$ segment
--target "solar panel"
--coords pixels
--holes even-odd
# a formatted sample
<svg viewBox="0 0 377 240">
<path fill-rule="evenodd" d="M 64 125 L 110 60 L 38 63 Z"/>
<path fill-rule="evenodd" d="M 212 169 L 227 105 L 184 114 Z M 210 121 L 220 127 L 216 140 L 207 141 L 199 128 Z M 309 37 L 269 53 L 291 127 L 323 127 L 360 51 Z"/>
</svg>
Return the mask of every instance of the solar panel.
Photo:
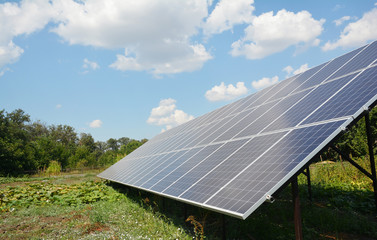
<svg viewBox="0 0 377 240">
<path fill-rule="evenodd" d="M 367 45 L 248 96 L 158 135 L 118 162 L 98 175 L 99 177 L 137 188 L 236 217 L 245 219 L 266 200 L 267 195 L 271 195 L 297 173 L 321 150 L 367 109 L 377 103 L 377 41 Z"/>
</svg>

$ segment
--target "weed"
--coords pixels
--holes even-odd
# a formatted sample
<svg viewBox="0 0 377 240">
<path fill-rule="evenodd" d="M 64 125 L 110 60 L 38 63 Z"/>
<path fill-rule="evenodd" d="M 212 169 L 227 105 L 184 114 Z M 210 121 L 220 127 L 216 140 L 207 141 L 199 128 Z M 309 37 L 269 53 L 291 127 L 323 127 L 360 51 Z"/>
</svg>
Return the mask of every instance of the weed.
<svg viewBox="0 0 377 240">
<path fill-rule="evenodd" d="M 189 216 L 186 220 L 186 222 L 190 222 L 193 226 L 194 224 L 194 231 L 196 239 L 204 240 L 203 239 L 205 238 L 204 233 L 204 229 L 201 223 L 199 223 L 196 219 L 195 221 L 195 217 L 191 215 L 192 216 Z"/>
</svg>

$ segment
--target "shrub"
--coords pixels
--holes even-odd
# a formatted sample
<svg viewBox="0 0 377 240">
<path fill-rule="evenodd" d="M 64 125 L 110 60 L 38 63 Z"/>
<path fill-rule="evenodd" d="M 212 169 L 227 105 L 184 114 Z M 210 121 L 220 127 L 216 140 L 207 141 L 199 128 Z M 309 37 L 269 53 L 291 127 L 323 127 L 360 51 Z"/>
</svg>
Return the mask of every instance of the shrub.
<svg viewBox="0 0 377 240">
<path fill-rule="evenodd" d="M 57 161 L 51 161 L 48 168 L 46 170 L 46 174 L 53 175 L 59 175 L 61 171 L 61 164 Z"/>
</svg>

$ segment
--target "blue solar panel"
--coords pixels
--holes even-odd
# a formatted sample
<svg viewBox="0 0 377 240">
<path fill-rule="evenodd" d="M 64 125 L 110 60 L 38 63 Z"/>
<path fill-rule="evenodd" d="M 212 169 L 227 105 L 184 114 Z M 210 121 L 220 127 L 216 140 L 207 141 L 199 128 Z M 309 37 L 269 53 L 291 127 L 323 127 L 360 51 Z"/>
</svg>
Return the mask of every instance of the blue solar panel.
<svg viewBox="0 0 377 240">
<path fill-rule="evenodd" d="M 103 172 L 99 176 L 106 179 L 196 205 L 236 217 L 245 218 L 264 202 L 267 195 L 271 195 L 301 169 L 323 148 L 366 109 L 377 102 L 377 42 L 374 42 L 276 84 L 158 135 L 136 150 Z"/>
<path fill-rule="evenodd" d="M 179 179 L 178 179 L 164 190 L 163 193 L 172 195 L 177 197 L 183 193 L 187 189 L 204 177 L 218 166 L 225 160 L 227 159 L 242 146 L 249 140 L 243 138 L 242 140 L 232 141 L 224 144 L 210 155 L 195 166 L 182 174 Z"/>
<path fill-rule="evenodd" d="M 150 180 L 153 184 L 151 189 L 157 191 L 161 191 L 165 189 L 169 186 L 185 173 L 198 164 L 204 159 L 209 156 L 219 148 L 223 144 L 218 144 L 214 145 L 210 145 L 204 148 L 193 157 L 184 159 L 186 161 L 180 160 L 182 161 L 176 161 L 167 166 L 166 168 L 159 172 L 160 173 Z"/>
<path fill-rule="evenodd" d="M 296 103 L 301 100 L 304 96 L 308 94 L 309 90 L 306 90 L 286 97 L 277 102 L 273 102 L 276 103 L 266 111 L 258 118 L 241 131 L 238 131 L 238 134 L 234 138 L 238 138 L 255 135 L 262 131 L 264 129 L 272 122 L 279 117 Z"/>
<path fill-rule="evenodd" d="M 289 94 L 305 89 L 311 86 L 301 87 L 304 83 L 308 82 L 308 83 L 316 85 L 317 83 L 312 80 L 317 80 L 311 78 L 322 69 L 325 64 L 310 69 L 296 77 L 289 85 L 290 86 L 283 89 L 273 96 L 272 97 L 271 99 L 279 99 L 285 97 Z"/>
<path fill-rule="evenodd" d="M 211 133 L 203 136 L 204 138 L 202 141 L 200 138 L 197 144 L 200 145 L 204 144 L 208 144 L 214 141 L 214 139 L 218 138 L 221 134 L 225 132 L 229 129 L 236 123 L 240 122 L 243 119 L 255 109 L 248 109 L 248 110 L 241 112 L 235 115 L 227 122 L 221 126 L 216 129 Z"/>
<path fill-rule="evenodd" d="M 308 161 L 304 161 L 314 149 L 320 145 L 335 131 L 345 122 L 343 121 L 338 121 L 310 127 L 292 130 L 293 131 L 280 133 L 285 135 L 281 138 L 278 138 L 279 142 L 273 141 L 275 144 L 269 150 L 257 155 L 257 159 L 250 161 L 249 165 L 245 167 L 238 172 L 236 177 L 230 181 L 219 191 L 208 199 L 205 204 L 220 208 L 227 209 L 242 214 L 252 207 L 256 203 L 267 196 L 274 193 L 273 189 L 277 189 L 277 184 L 284 178 L 289 179 L 292 175 L 292 170 L 303 166 Z M 237 153 L 248 155 L 250 150 L 246 148 L 242 148 Z"/>
<path fill-rule="evenodd" d="M 366 67 L 376 60 L 377 52 L 377 42 L 375 42 L 364 48 L 353 58 L 346 64 L 336 72 L 335 73 L 331 78 L 334 78 L 350 73 Z"/>
<path fill-rule="evenodd" d="M 270 125 L 263 131 L 265 132 L 297 126 L 298 124 L 311 114 L 318 108 L 329 98 L 335 94 L 339 89 L 346 84 L 356 76 L 354 74 L 349 76 L 320 85 L 316 88 L 311 89 L 311 91 L 304 97 L 297 102 L 287 111 L 279 117 L 274 120 L 274 121 L 269 123 Z M 317 119 L 320 121 L 328 119 Z"/>
<path fill-rule="evenodd" d="M 268 143 L 274 142 L 281 138 L 285 134 L 281 133 L 275 133 L 277 134 L 266 135 L 251 139 L 242 147 L 242 151 L 235 151 L 231 156 L 231 157 L 220 163 L 214 170 L 210 172 L 202 179 L 190 188 L 185 191 L 180 197 L 186 199 L 197 202 L 202 203 L 205 201 L 220 189 L 241 171 L 257 158 L 261 154 L 267 150 L 271 145 Z"/>
<path fill-rule="evenodd" d="M 369 101 L 375 97 L 377 89 L 377 66 L 365 70 L 352 81 L 338 92 L 334 97 L 330 99 L 319 109 L 307 119 L 303 123 L 308 123 L 315 122 L 321 120 L 336 118 L 343 116 L 353 115 L 360 109 Z"/>
<path fill-rule="evenodd" d="M 267 103 L 249 111 L 249 114 L 244 118 L 238 122 L 237 122 L 226 131 L 213 141 L 217 142 L 220 141 L 225 141 L 229 139 L 231 139 L 246 127 L 251 123 L 255 121 L 274 105 L 276 104 L 276 101 L 274 102 Z"/>
</svg>

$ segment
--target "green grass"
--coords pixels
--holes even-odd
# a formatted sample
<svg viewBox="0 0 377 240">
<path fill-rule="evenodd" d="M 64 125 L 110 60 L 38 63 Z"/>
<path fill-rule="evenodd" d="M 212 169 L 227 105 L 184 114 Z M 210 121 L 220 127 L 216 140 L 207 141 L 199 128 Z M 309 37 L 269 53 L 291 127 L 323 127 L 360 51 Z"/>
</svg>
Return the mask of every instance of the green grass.
<svg viewBox="0 0 377 240">
<path fill-rule="evenodd" d="M 0 227 L 1 239 L 37 239 L 41 238 L 54 239 L 107 239 L 111 238 L 120 239 L 192 239 L 181 227 L 174 224 L 170 219 L 148 207 L 131 199 L 115 190 L 103 181 L 86 181 L 79 184 L 54 184 L 47 182 L 27 184 L 19 187 L 6 187 L 0 191 L 0 201 L 3 211 L 0 216 Z"/>
<path fill-rule="evenodd" d="M 118 184 L 106 182 L 97 178 L 94 173 L 70 175 L 46 178 L 0 178 L 0 239 L 190 239 L 194 238 L 221 239 L 222 233 L 222 215 L 213 212 L 187 205 L 187 217 L 191 215 L 194 220 L 185 222 L 182 203 L 169 199 L 164 199 L 150 193 L 140 191 Z M 347 162 L 327 164 L 315 164 L 311 166 L 313 202 L 309 202 L 305 175 L 299 175 L 299 183 L 304 239 L 377 239 L 377 215 L 373 199 L 372 182 Z M 291 190 L 289 185 L 277 198 L 274 203 L 265 203 L 245 221 L 225 216 L 226 234 L 229 239 L 294 239 L 293 208 L 291 198 Z M 358 160 L 367 170 L 369 167 L 366 161 Z"/>
</svg>

